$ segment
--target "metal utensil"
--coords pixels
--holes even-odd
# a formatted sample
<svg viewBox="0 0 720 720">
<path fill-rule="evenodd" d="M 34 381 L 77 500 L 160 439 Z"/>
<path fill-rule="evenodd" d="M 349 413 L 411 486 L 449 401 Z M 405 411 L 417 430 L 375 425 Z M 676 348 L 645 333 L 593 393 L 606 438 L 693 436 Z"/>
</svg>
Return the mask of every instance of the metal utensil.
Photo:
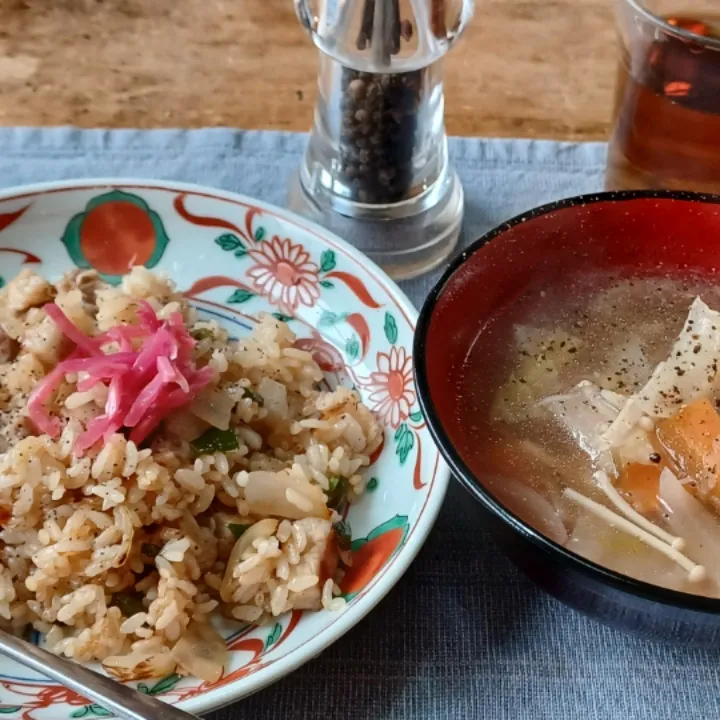
<svg viewBox="0 0 720 720">
<path fill-rule="evenodd" d="M 55 655 L 10 634 L 0 630 L 0 652 L 28 667 L 91 699 L 120 718 L 127 720 L 189 720 L 197 717 L 135 690 L 111 678 L 102 675 L 71 661 Z"/>
</svg>

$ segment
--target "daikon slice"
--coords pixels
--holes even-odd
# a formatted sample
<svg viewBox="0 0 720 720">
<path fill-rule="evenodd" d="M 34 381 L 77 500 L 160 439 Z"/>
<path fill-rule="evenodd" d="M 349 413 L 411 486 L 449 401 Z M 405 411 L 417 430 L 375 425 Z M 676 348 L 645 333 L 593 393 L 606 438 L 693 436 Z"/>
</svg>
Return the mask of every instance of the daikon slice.
<svg viewBox="0 0 720 720">
<path fill-rule="evenodd" d="M 568 393 L 546 398 L 540 403 L 548 408 L 558 422 L 562 424 L 584 451 L 588 454 L 595 465 L 609 473 L 614 473 L 615 469 L 609 444 L 603 437 L 603 433 L 618 415 L 618 408 L 626 400 L 619 394 L 601 389 L 589 381 L 582 381 Z"/>
<path fill-rule="evenodd" d="M 605 434 L 604 439 L 613 447 L 621 443 L 643 417 L 648 416 L 654 418 L 669 417 L 681 406 L 701 397 L 711 397 L 718 379 L 718 359 L 720 355 L 720 314 L 710 308 L 697 296 L 692 304 L 682 329 L 667 359 L 656 367 L 646 385 L 631 398 Z"/>
</svg>

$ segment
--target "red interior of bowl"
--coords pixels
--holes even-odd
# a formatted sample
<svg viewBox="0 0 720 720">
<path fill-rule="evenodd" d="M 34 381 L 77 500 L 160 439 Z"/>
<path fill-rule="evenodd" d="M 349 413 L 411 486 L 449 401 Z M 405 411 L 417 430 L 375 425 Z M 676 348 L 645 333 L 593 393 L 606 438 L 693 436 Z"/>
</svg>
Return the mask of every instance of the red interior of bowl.
<svg viewBox="0 0 720 720">
<path fill-rule="evenodd" d="M 467 353 L 483 328 L 511 300 L 532 284 L 539 282 L 550 283 L 578 272 L 593 270 L 626 270 L 636 275 L 696 272 L 713 273 L 720 268 L 720 203 L 662 197 L 644 197 L 635 199 L 605 200 L 561 207 L 510 226 L 473 254 L 456 270 L 442 288 L 429 322 L 425 346 L 425 369 L 430 398 L 440 424 L 462 456 L 465 433 L 458 432 L 457 399 L 457 378 Z"/>
</svg>

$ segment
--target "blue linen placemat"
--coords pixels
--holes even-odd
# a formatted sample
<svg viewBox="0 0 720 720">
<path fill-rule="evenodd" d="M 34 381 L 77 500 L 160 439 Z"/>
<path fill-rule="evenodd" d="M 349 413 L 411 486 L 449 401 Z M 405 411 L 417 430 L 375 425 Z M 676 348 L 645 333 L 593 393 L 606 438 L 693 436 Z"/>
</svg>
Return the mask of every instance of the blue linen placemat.
<svg viewBox="0 0 720 720">
<path fill-rule="evenodd" d="M 445 506 L 423 551 L 401 582 L 364 621 L 319 657 L 284 680 L 238 704 L 211 714 L 212 720 L 316 720 L 575 720 L 697 720 L 720 716 L 718 684 L 720 652 L 693 650 L 649 644 L 596 624 L 539 591 L 510 565 L 484 531 L 472 500 L 453 482 Z M 0 129 L 0 187 L 70 177 L 139 177 L 190 181 L 238 191 L 284 205 L 289 178 L 298 165 L 305 140 L 304 135 L 223 130 L 175 131 L 85 131 L 58 129 Z M 467 192 L 464 243 L 514 215 L 548 201 L 601 189 L 606 150 L 604 145 L 508 140 L 452 139 L 451 154 Z M 402 284 L 412 300 L 419 306 L 438 273 Z"/>
</svg>

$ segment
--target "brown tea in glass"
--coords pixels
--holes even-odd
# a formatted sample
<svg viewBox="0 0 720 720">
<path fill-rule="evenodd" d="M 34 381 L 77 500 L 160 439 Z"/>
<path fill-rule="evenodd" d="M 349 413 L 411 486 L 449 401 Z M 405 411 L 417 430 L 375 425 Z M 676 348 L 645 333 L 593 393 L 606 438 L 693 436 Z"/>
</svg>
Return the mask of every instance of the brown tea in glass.
<svg viewBox="0 0 720 720">
<path fill-rule="evenodd" d="M 720 193 L 720 2 L 688 4 L 682 12 L 668 13 L 663 3 L 650 0 L 618 0 L 622 45 L 606 179 L 606 189 L 682 189 Z"/>
</svg>

